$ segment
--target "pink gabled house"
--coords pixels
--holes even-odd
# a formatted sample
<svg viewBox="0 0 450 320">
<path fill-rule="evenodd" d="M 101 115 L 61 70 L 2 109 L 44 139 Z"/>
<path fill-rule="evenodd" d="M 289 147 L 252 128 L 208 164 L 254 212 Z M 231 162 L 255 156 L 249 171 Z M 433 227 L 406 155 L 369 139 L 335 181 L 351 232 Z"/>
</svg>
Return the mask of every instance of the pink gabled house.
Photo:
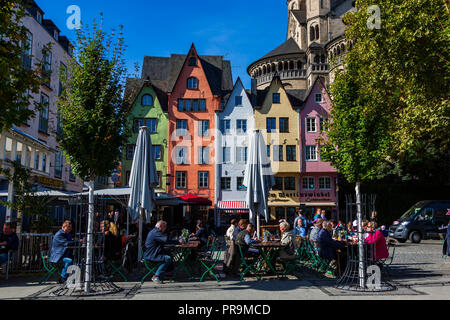
<svg viewBox="0 0 450 320">
<path fill-rule="evenodd" d="M 300 200 L 303 208 L 306 208 L 306 214 L 312 218 L 317 208 L 326 209 L 328 218 L 332 218 L 337 219 L 338 207 L 338 200 L 336 188 L 337 184 L 337 170 L 328 162 L 322 161 L 320 155 L 320 140 L 323 136 L 324 127 L 328 121 L 332 103 L 323 80 L 319 76 L 313 85 L 306 94 L 304 105 L 300 112 L 300 139 L 302 156 L 300 166 Z"/>
</svg>

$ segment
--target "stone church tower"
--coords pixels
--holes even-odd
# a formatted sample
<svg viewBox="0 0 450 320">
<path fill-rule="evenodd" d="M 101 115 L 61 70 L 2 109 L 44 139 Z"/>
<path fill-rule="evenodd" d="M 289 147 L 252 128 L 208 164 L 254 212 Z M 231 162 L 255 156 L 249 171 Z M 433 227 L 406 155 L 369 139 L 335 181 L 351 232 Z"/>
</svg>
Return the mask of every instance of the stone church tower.
<svg viewBox="0 0 450 320">
<path fill-rule="evenodd" d="M 347 45 L 344 38 L 345 26 L 342 20 L 347 12 L 357 10 L 354 6 L 354 0 L 287 0 L 288 16 L 288 25 L 286 41 L 281 45 L 250 65 L 248 69 L 249 75 L 255 79 L 257 88 L 261 90 L 267 87 L 275 74 L 279 75 L 284 85 L 291 89 L 307 91 L 314 83 L 317 77 L 321 77 L 324 82 L 328 85 L 334 71 L 329 63 L 331 59 L 339 56 L 344 53 Z"/>
</svg>

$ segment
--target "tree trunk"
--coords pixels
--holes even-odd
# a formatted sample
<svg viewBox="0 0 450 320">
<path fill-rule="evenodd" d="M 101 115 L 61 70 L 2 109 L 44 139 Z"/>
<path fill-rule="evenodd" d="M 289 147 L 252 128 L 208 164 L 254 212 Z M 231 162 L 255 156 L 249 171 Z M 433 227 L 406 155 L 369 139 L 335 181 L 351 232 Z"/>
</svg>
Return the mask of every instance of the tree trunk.
<svg viewBox="0 0 450 320">
<path fill-rule="evenodd" d="M 94 179 L 89 182 L 89 205 L 88 216 L 87 239 L 86 257 L 85 280 L 85 292 L 90 294 L 91 284 L 92 272 L 93 250 L 93 242 L 94 210 Z"/>
<path fill-rule="evenodd" d="M 361 288 L 365 288 L 366 281 L 365 273 L 366 269 L 364 255 L 364 249 L 363 242 L 364 244 L 362 225 L 362 219 L 361 200 L 360 187 L 360 183 L 359 180 L 356 184 L 356 189 L 355 187 L 356 195 L 357 214 L 358 228 L 358 234 L 359 262 L 359 280 L 360 286 Z"/>
</svg>

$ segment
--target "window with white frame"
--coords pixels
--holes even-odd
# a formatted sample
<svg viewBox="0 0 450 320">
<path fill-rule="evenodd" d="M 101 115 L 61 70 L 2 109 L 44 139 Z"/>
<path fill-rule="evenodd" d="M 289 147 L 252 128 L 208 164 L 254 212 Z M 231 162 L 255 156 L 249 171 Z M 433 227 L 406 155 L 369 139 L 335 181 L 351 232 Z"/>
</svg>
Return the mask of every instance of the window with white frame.
<svg viewBox="0 0 450 320">
<path fill-rule="evenodd" d="M 209 147 L 198 147 L 198 163 L 201 164 L 209 164 L 209 154 L 210 150 Z"/>
<path fill-rule="evenodd" d="M 223 147 L 222 152 L 222 157 L 223 163 L 230 163 L 231 161 L 231 148 L 229 147 Z"/>
<path fill-rule="evenodd" d="M 200 137 L 204 137 L 209 136 L 209 120 L 202 120 L 200 121 L 199 122 L 199 135 Z"/>
<path fill-rule="evenodd" d="M 306 146 L 305 158 L 306 156 L 306 161 L 317 161 L 317 146 Z"/>
<path fill-rule="evenodd" d="M 176 163 L 177 165 L 181 165 L 188 164 L 188 160 L 187 162 L 188 156 L 188 152 L 187 147 L 179 147 L 179 146 L 175 148 L 176 156 Z"/>
<path fill-rule="evenodd" d="M 315 103 L 323 103 L 323 97 L 321 93 L 316 93 L 315 96 Z"/>
<path fill-rule="evenodd" d="M 188 124 L 187 120 L 177 120 L 176 123 L 176 135 L 179 136 L 186 136 L 188 133 L 187 129 L 188 125 Z"/>
<path fill-rule="evenodd" d="M 247 120 L 237 120 L 237 134 L 243 134 L 247 133 Z"/>
<path fill-rule="evenodd" d="M 226 191 L 230 191 L 231 189 L 231 178 L 229 177 L 222 177 L 221 180 L 221 189 Z"/>
<path fill-rule="evenodd" d="M 313 133 L 317 132 L 316 122 L 316 118 L 307 118 L 306 120 L 306 124 L 307 132 Z"/>
<path fill-rule="evenodd" d="M 199 188 L 203 189 L 207 189 L 209 186 L 209 172 L 200 172 L 198 173 L 199 181 Z"/>
<path fill-rule="evenodd" d="M 198 89 L 198 79 L 194 77 L 192 77 L 188 79 L 187 85 L 187 89 L 192 89 L 190 90 Z"/>
<path fill-rule="evenodd" d="M 239 163 L 246 163 L 247 161 L 247 154 L 248 148 L 246 147 L 237 147 L 236 150 L 236 162 Z"/>
<path fill-rule="evenodd" d="M 324 117 L 321 117 L 320 120 L 320 132 L 323 132 L 327 130 L 328 122 L 329 124 L 329 119 Z"/>
<path fill-rule="evenodd" d="M 320 177 L 319 180 L 319 189 L 322 190 L 331 190 L 331 178 L 329 177 Z"/>
<path fill-rule="evenodd" d="M 179 189 L 185 189 L 187 185 L 187 173 L 183 171 L 183 172 L 178 171 L 177 173 L 176 171 L 176 188 Z"/>
<path fill-rule="evenodd" d="M 273 146 L 273 160 L 276 161 L 283 161 L 283 146 Z"/>
<path fill-rule="evenodd" d="M 315 190 L 315 181 L 314 177 L 304 177 L 302 180 L 302 186 L 303 190 Z"/>
<path fill-rule="evenodd" d="M 231 132 L 231 121 L 229 120 L 221 120 L 220 125 L 220 129 L 222 134 L 225 135 L 229 135 Z"/>
</svg>

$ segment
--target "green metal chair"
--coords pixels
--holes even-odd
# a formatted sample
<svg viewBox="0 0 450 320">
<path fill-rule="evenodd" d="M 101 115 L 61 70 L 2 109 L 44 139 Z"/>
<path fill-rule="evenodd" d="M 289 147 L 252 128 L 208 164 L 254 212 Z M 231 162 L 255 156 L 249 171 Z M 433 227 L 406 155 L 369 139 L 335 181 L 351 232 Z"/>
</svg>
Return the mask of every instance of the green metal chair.
<svg viewBox="0 0 450 320">
<path fill-rule="evenodd" d="M 129 282 L 126 276 L 124 275 L 125 271 L 125 267 L 127 256 L 128 251 L 129 249 L 130 243 L 127 243 L 124 249 L 122 261 L 119 262 L 115 261 L 108 261 L 108 265 L 113 269 L 113 272 L 110 274 L 109 279 L 113 278 L 115 274 L 119 274 L 125 282 Z"/>
<path fill-rule="evenodd" d="M 46 273 L 40 280 L 38 285 L 42 285 L 42 283 L 47 282 L 51 276 L 57 276 L 60 272 L 59 267 L 58 269 L 57 265 L 51 264 L 48 260 L 49 251 L 44 249 L 41 249 L 40 254 L 42 261 L 44 269 Z"/>
<path fill-rule="evenodd" d="M 212 275 L 216 280 L 219 284 L 220 278 L 214 273 L 214 269 L 217 265 L 220 258 L 221 257 L 222 249 L 221 245 L 216 241 L 216 242 L 211 245 L 211 252 L 210 256 L 206 256 L 202 258 L 199 259 L 201 266 L 207 271 L 205 271 L 200 279 L 200 282 L 203 282 L 204 278 L 208 274 Z"/>
<path fill-rule="evenodd" d="M 142 255 L 142 259 L 141 261 L 147 270 L 148 271 L 141 280 L 141 284 L 143 284 L 148 276 L 152 274 L 155 274 L 157 270 L 162 263 L 163 262 L 155 262 L 149 261 L 145 259 L 143 250 L 141 248 Z"/>
<path fill-rule="evenodd" d="M 240 281 L 242 281 L 245 275 L 250 272 L 254 274 L 257 278 L 259 281 L 261 278 L 258 274 L 255 268 L 255 264 L 260 260 L 256 259 L 246 259 L 244 255 L 240 246 L 237 246 L 240 254 L 240 268 L 243 268 L 243 271 L 241 273 Z"/>
</svg>

